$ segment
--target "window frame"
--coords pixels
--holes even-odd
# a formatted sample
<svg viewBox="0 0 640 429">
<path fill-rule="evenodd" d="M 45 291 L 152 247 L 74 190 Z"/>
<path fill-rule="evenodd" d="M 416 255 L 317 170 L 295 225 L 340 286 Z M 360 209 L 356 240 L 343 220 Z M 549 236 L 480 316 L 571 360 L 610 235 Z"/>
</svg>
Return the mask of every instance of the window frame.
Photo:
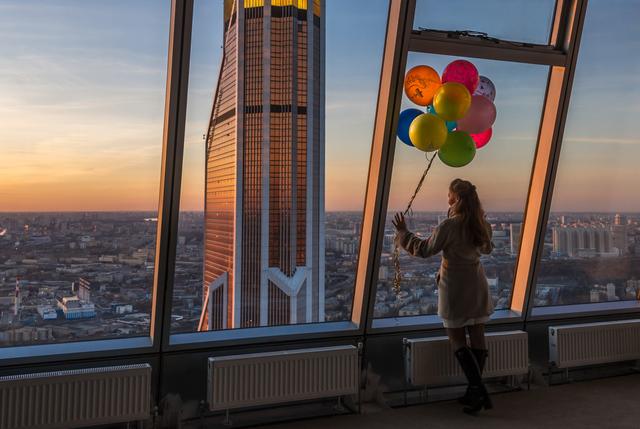
<svg viewBox="0 0 640 429">
<path fill-rule="evenodd" d="M 545 65 L 550 67 L 533 164 L 527 194 L 519 252 L 515 267 L 513 288 L 509 307 L 506 312 L 496 312 L 495 320 L 505 319 L 525 322 L 529 315 L 536 275 L 537 263 L 543 247 L 540 243 L 548 215 L 559 150 L 561 145 L 579 46 L 588 0 L 557 0 L 549 46 L 522 44 L 517 46 L 512 43 L 497 43 L 475 38 L 443 38 L 434 32 L 413 30 L 413 17 L 417 0 L 406 0 L 409 10 L 408 16 L 410 24 L 405 30 L 404 37 L 407 48 L 403 50 L 402 60 L 397 66 L 401 70 L 405 69 L 408 52 L 461 56 L 511 62 Z M 373 145 L 372 160 L 379 156 L 384 158 L 383 168 L 379 168 L 374 179 L 385 184 L 381 196 L 371 186 L 374 164 L 370 166 L 367 200 L 371 194 L 383 202 L 376 214 L 366 210 L 363 232 L 382 234 L 389 194 L 396 138 L 394 133 L 388 133 L 381 147 Z M 396 330 L 379 322 L 373 323 L 373 310 L 382 243 L 370 235 L 369 240 L 376 245 L 360 250 L 359 264 L 367 262 L 370 275 L 369 281 L 373 286 L 368 299 L 367 332 L 392 331 L 399 331 L 407 328 L 403 322 Z M 396 79 L 395 92 L 386 105 L 387 122 L 391 122 L 391 132 L 396 130 L 402 96 L 402 87 Z M 374 135 L 378 129 L 386 125 L 376 121 Z M 440 324 L 428 322 L 427 327 L 439 328 Z M 366 229 L 367 220 L 373 225 Z M 417 317 L 416 322 L 424 320 Z"/>
<path fill-rule="evenodd" d="M 351 319 L 347 321 L 217 331 L 170 334 L 177 239 L 194 0 L 172 0 L 169 39 L 162 161 L 150 336 L 0 348 L 0 367 L 54 361 L 102 358 L 127 355 L 138 356 L 167 352 L 206 349 L 219 350 L 231 346 L 247 346 L 277 342 L 308 341 L 317 339 L 343 341 L 347 338 L 359 339 L 369 334 L 378 334 L 442 330 L 442 324 L 437 316 L 416 316 L 399 321 L 392 319 L 373 319 L 382 241 L 393 166 L 397 124 L 402 95 L 402 80 L 409 52 L 451 55 L 505 61 L 548 65 L 550 69 L 524 214 L 521 244 L 517 260 L 510 308 L 496 312 L 490 324 L 497 328 L 503 324 L 523 324 L 528 320 L 546 320 L 600 314 L 625 314 L 640 311 L 640 304 L 619 308 L 611 303 L 556 307 L 556 311 L 533 310 L 532 302 L 556 173 L 588 0 L 558 0 L 548 46 L 536 45 L 515 46 L 474 39 L 442 39 L 428 32 L 412 30 L 416 0 L 389 0 L 386 31 L 366 190 Z"/>
<path fill-rule="evenodd" d="M 543 54 L 542 58 L 543 60 L 545 51 L 558 48 L 557 44 L 559 32 L 562 30 L 560 23 L 563 19 L 562 12 L 562 6 L 563 0 L 556 0 L 553 13 L 551 25 L 546 44 L 524 41 L 517 38 L 509 39 L 509 44 L 517 47 L 518 45 L 531 47 Z M 440 29 L 432 29 L 421 27 L 416 23 L 414 18 L 411 25 L 414 33 L 423 35 L 432 40 L 448 41 L 447 34 L 454 31 L 460 32 L 467 29 L 455 29 L 450 30 Z M 459 33 L 455 35 L 455 39 L 466 39 L 467 42 L 474 44 L 479 39 L 473 35 L 461 34 Z M 496 47 L 495 44 L 483 44 L 481 43 L 476 46 L 482 51 L 491 53 L 492 47 Z M 517 56 L 520 54 L 514 50 L 512 54 Z M 441 55 L 452 55 L 445 52 Z M 416 8 L 417 4 L 420 0 L 416 0 Z M 464 57 L 470 55 L 460 55 Z"/>
<path fill-rule="evenodd" d="M 156 248 L 149 334 L 145 336 L 67 342 L 18 346 L 9 346 L 0 348 L 0 367 L 52 361 L 110 357 L 115 356 L 133 356 L 160 352 L 170 321 L 170 300 L 173 286 L 172 282 L 175 265 L 175 252 L 177 241 L 177 216 L 186 112 L 186 94 L 190 47 L 191 25 L 193 10 L 193 0 L 171 0 L 170 13 L 165 101 L 157 230 L 156 235 Z"/>
<path fill-rule="evenodd" d="M 542 203 L 544 210 L 538 219 L 538 229 L 534 243 L 534 250 L 529 271 L 530 278 L 523 305 L 526 310 L 526 321 L 546 321 L 610 315 L 636 315 L 640 313 L 640 300 L 626 300 L 591 303 L 590 302 L 570 304 L 542 306 L 535 306 L 534 302 L 537 285 L 537 277 L 542 263 L 542 256 L 549 217 L 551 213 L 552 200 L 559 166 L 565 126 L 568 118 L 573 81 L 579 57 L 578 52 L 586 18 L 588 0 L 581 0 L 569 10 L 561 13 L 569 19 L 574 21 L 571 26 L 555 31 L 555 26 L 551 37 L 554 44 L 559 45 L 564 37 L 566 49 L 572 53 L 568 59 L 566 67 L 570 70 L 566 74 L 562 90 L 566 85 L 566 95 L 564 100 L 558 101 L 560 111 L 556 120 L 557 142 L 550 143 L 549 153 L 547 161 L 549 164 L 545 172 L 547 176 Z M 558 0 L 559 4 L 564 0 Z M 571 32 L 576 33 L 572 37 Z"/>
</svg>

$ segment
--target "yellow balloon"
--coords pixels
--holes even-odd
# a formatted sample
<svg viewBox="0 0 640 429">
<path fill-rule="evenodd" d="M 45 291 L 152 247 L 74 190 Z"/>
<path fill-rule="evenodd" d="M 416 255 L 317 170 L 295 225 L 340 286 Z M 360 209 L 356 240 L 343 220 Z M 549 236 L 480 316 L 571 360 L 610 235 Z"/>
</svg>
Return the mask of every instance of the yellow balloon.
<svg viewBox="0 0 640 429">
<path fill-rule="evenodd" d="M 448 131 L 446 124 L 442 119 L 435 115 L 426 113 L 419 115 L 412 121 L 409 130 L 409 137 L 414 146 L 419 149 L 426 152 L 431 152 L 437 150 L 444 145 L 447 137 Z"/>
<path fill-rule="evenodd" d="M 471 104 L 471 96 L 467 88 L 463 84 L 455 82 L 447 82 L 438 88 L 435 93 L 433 100 L 433 105 L 438 116 L 447 121 L 455 121 L 464 117 Z"/>
</svg>

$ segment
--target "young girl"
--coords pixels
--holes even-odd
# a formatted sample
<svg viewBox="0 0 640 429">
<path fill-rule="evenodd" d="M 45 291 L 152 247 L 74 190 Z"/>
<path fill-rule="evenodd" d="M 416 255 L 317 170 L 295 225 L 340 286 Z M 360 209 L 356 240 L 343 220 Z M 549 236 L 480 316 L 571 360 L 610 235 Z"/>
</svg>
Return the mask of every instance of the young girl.
<svg viewBox="0 0 640 429">
<path fill-rule="evenodd" d="M 429 238 L 421 240 L 408 230 L 402 213 L 396 213 L 393 223 L 398 232 L 396 240 L 399 245 L 412 255 L 426 258 L 437 254 L 442 251 L 442 262 L 437 278 L 438 290 L 438 313 L 442 320 L 456 357 L 469 383 L 467 392 L 460 402 L 469 406 L 464 408 L 465 413 L 474 414 L 483 408 L 490 409 L 492 405 L 489 395 L 481 379 L 482 372 L 488 355 L 484 335 L 484 326 L 493 310 L 486 277 L 479 259 L 482 254 L 489 254 L 493 249 L 491 227 L 486 220 L 475 186 L 466 180 L 456 179 L 451 182 L 449 189 L 449 217 L 437 226 Z M 469 333 L 470 348 L 467 344 L 465 329 Z"/>
</svg>

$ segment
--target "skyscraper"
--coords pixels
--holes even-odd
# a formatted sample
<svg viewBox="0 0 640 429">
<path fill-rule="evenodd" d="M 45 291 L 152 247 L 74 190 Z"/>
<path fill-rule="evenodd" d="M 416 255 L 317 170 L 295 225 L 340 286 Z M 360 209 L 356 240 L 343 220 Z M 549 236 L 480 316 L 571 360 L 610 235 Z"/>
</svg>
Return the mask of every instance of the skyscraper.
<svg viewBox="0 0 640 429">
<path fill-rule="evenodd" d="M 515 256 L 518 253 L 521 239 L 522 227 L 522 223 L 511 223 L 510 226 L 510 253 Z"/>
<path fill-rule="evenodd" d="M 613 246 L 617 248 L 620 255 L 625 255 L 629 252 L 628 227 L 626 218 L 624 215 L 616 214 L 614 218 L 614 222 L 611 226 L 611 231 L 613 243 Z"/>
<path fill-rule="evenodd" d="M 14 301 L 14 316 L 18 316 L 20 311 L 21 301 L 21 295 L 19 283 L 19 279 L 20 278 L 16 277 L 16 283 Z"/>
<path fill-rule="evenodd" d="M 204 330 L 315 322 L 324 320 L 324 7 L 319 0 L 225 0 L 223 57 L 206 140 L 205 243 L 203 310 L 199 329 Z"/>
<path fill-rule="evenodd" d="M 617 213 L 614 217 L 614 225 L 625 225 L 627 224 L 627 220 L 626 216 L 618 214 Z"/>
</svg>

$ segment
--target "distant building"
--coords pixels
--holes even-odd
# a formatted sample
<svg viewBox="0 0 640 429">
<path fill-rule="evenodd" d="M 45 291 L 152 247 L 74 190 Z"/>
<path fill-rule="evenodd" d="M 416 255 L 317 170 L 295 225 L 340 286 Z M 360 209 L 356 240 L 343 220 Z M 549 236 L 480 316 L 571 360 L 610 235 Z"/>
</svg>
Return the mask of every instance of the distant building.
<svg viewBox="0 0 640 429">
<path fill-rule="evenodd" d="M 11 295 L 4 296 L 0 296 L 0 306 L 5 306 L 9 307 L 14 304 L 15 304 L 15 294 L 11 294 Z"/>
<path fill-rule="evenodd" d="M 133 306 L 130 304 L 111 304 L 111 309 L 113 313 L 119 315 L 131 313 L 133 312 Z"/>
<path fill-rule="evenodd" d="M 40 315 L 43 320 L 56 320 L 58 316 L 57 312 L 56 311 L 52 306 L 47 305 L 45 306 L 38 306 L 37 310 L 39 315 Z"/>
<path fill-rule="evenodd" d="M 632 295 L 632 299 L 637 297 L 638 300 L 640 300 L 640 280 L 638 280 L 634 278 L 635 279 L 631 279 L 626 282 L 626 288 L 628 292 L 628 294 Z"/>
<path fill-rule="evenodd" d="M 511 223 L 510 226 L 510 253 L 515 256 L 518 253 L 521 239 L 522 229 L 522 223 Z"/>
<path fill-rule="evenodd" d="M 616 294 L 616 288 L 614 284 L 609 282 L 606 286 L 607 301 L 615 301 L 619 299 Z"/>
<path fill-rule="evenodd" d="M 618 214 L 617 213 L 614 217 L 614 225 L 618 226 L 619 225 L 627 225 L 628 222 L 626 216 Z"/>
<path fill-rule="evenodd" d="M 384 265 L 381 265 L 379 268 L 379 280 L 387 280 L 388 278 L 389 273 L 388 271 L 388 267 Z"/>
<path fill-rule="evenodd" d="M 59 309 L 63 314 L 65 318 L 69 320 L 73 319 L 90 318 L 94 317 L 97 315 L 94 304 L 81 301 L 76 295 L 71 297 L 57 297 L 57 305 Z"/>
<path fill-rule="evenodd" d="M 7 342 L 12 344 L 29 343 L 40 341 L 50 341 L 53 337 L 51 328 L 43 327 L 20 327 L 22 328 L 13 329 L 1 332 L 0 333 L 0 342 Z"/>
<path fill-rule="evenodd" d="M 613 245 L 618 251 L 620 255 L 625 255 L 629 252 L 629 248 L 628 225 L 624 224 L 615 224 L 611 226 L 611 233 L 612 237 Z"/>
<path fill-rule="evenodd" d="M 98 259 L 99 262 L 104 263 L 116 263 L 117 261 L 117 257 L 114 255 L 101 255 Z"/>
<path fill-rule="evenodd" d="M 19 278 L 16 277 L 15 295 L 14 304 L 14 316 L 18 316 L 20 308 L 21 304 L 21 293 L 19 283 Z"/>
<path fill-rule="evenodd" d="M 78 282 L 77 291 L 77 295 L 80 300 L 87 302 L 91 302 L 91 282 L 86 279 L 81 277 Z"/>
<path fill-rule="evenodd" d="M 599 226 L 577 227 L 570 227 L 563 226 L 552 228 L 553 251 L 556 256 L 581 257 L 609 256 L 612 250 L 611 247 L 612 241 L 611 232 L 606 228 Z"/>
<path fill-rule="evenodd" d="M 383 248 L 386 249 L 391 250 L 394 244 L 395 236 L 395 234 L 385 234 L 383 238 Z"/>
</svg>

